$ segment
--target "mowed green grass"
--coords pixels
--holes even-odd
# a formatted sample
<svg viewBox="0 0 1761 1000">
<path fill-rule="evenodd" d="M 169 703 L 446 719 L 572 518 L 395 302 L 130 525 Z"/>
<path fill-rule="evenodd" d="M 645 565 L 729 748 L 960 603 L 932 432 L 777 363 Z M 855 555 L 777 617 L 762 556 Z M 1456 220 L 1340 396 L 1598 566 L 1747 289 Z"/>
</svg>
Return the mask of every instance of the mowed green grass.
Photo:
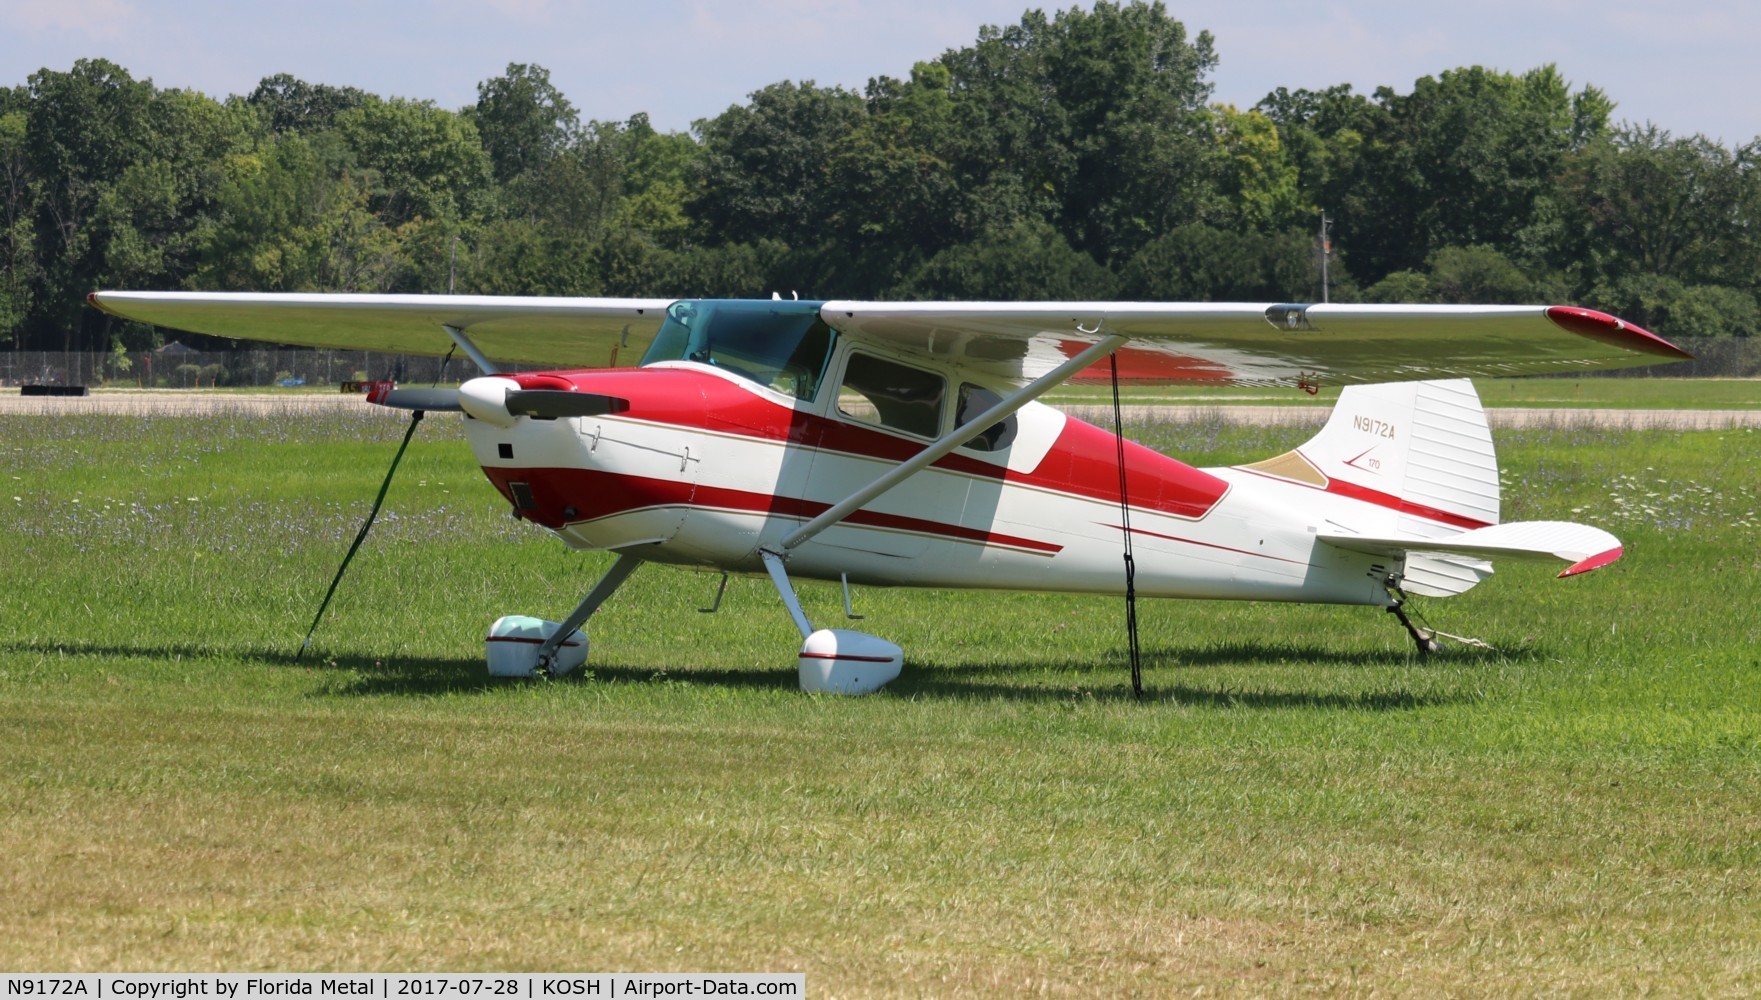
<svg viewBox="0 0 1761 1000">
<path fill-rule="evenodd" d="M 1761 408 L 1761 383 L 1753 379 L 1696 379 L 1653 377 L 1649 378 L 1523 378 L 1474 380 L 1483 402 L 1488 407 L 1627 408 L 1664 409 L 1724 409 L 1747 410 Z M 1125 386 L 1121 398 L 1133 403 L 1291 405 L 1329 409 L 1338 397 L 1339 387 L 1324 388 L 1312 396 L 1298 389 L 1215 386 Z M 1064 405 L 1093 405 L 1110 401 L 1112 389 L 1105 385 L 1066 385 L 1048 394 L 1048 402 Z"/>
<path fill-rule="evenodd" d="M 1157 601 L 1141 607 L 1149 701 L 1129 697 L 1120 601 L 1059 596 L 858 590 L 861 625 L 907 648 L 905 676 L 870 699 L 810 698 L 794 687 L 795 633 L 764 580 L 733 580 L 720 614 L 704 615 L 716 577 L 655 567 L 642 569 L 594 621 L 590 676 L 542 684 L 487 679 L 481 638 L 499 613 L 565 614 L 605 565 L 508 518 L 447 417 L 429 418 L 307 658 L 293 654 L 403 432 L 397 415 L 346 412 L 307 418 L 0 418 L 0 947 L 0 968 L 23 969 L 803 970 L 814 996 L 1220 992 L 1752 994 L 1761 989 L 1761 433 L 1540 429 L 1500 435 L 1507 518 L 1572 518 L 1610 527 L 1628 546 L 1611 569 L 1561 582 L 1547 566 L 1512 563 L 1468 596 L 1421 604 L 1432 625 L 1490 642 L 1421 660 L 1391 617 L 1371 609 Z M 1204 422 L 1133 427 L 1134 435 L 1204 465 L 1265 457 L 1300 441 L 1305 432 Z M 802 585 L 810 615 L 837 622 L 836 588 Z"/>
</svg>

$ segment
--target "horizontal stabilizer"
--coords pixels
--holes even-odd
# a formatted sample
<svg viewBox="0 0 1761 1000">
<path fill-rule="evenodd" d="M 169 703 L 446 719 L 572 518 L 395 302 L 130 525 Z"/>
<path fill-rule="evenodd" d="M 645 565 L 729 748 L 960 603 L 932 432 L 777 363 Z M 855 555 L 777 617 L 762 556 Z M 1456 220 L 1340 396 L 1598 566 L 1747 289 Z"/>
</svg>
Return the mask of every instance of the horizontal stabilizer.
<svg viewBox="0 0 1761 1000">
<path fill-rule="evenodd" d="M 1565 578 L 1613 563 L 1622 553 L 1621 543 L 1615 536 L 1599 528 L 1568 522 L 1537 521 L 1500 524 L 1437 538 L 1403 537 L 1375 537 L 1363 535 L 1323 533 L 1318 536 L 1320 540 L 1341 548 L 1373 554 L 1397 557 L 1412 553 L 1440 553 L 1481 558 L 1513 557 L 1522 558 L 1554 558 L 1571 564 L 1558 575 Z"/>
</svg>

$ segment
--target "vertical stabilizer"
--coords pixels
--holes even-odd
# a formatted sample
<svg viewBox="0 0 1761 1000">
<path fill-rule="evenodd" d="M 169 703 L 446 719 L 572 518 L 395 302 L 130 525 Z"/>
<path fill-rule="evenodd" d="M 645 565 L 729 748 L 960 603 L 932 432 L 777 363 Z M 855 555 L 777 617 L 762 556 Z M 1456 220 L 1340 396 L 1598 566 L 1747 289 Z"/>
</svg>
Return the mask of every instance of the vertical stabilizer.
<svg viewBox="0 0 1761 1000">
<path fill-rule="evenodd" d="M 1291 452 L 1244 469 L 1318 488 L 1326 494 L 1311 501 L 1331 530 L 1341 535 L 1435 539 L 1499 523 L 1500 493 L 1496 456 L 1484 411 L 1469 379 L 1351 386 L 1344 389 L 1326 425 L 1314 438 Z M 1403 569 L 1405 587 L 1415 593 L 1438 596 L 1463 592 L 1491 573 L 1490 562 L 1470 555 L 1414 551 L 1406 554 Z"/>
<path fill-rule="evenodd" d="M 1496 457 L 1484 412 L 1471 381 L 1464 379 L 1346 387 L 1323 430 L 1296 451 L 1329 481 L 1329 492 L 1365 500 L 1386 513 L 1374 518 L 1379 524 L 1356 526 L 1361 530 L 1427 537 L 1495 524 L 1499 521 L 1500 495 Z"/>
</svg>

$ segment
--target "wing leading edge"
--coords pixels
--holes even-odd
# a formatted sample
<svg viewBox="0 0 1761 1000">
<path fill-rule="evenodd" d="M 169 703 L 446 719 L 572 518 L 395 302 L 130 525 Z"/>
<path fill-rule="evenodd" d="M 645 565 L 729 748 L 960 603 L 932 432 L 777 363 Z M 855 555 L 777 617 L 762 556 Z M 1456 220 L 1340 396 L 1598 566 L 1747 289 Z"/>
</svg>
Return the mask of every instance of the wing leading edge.
<svg viewBox="0 0 1761 1000">
<path fill-rule="evenodd" d="M 1119 351 L 1120 377 L 1140 383 L 1208 382 L 1221 384 L 1310 386 L 1470 377 L 1496 377 L 1633 366 L 1691 358 L 1687 352 L 1640 328 L 1594 310 L 1560 306 L 1312 305 L 1261 303 L 887 303 L 832 301 L 821 307 L 827 322 L 847 335 L 870 338 L 909 351 L 947 358 L 1017 381 L 1036 377 L 1101 337 L 1118 333 L 1132 341 Z M 1098 365 L 1075 379 L 1105 378 L 1106 370 Z"/>
</svg>

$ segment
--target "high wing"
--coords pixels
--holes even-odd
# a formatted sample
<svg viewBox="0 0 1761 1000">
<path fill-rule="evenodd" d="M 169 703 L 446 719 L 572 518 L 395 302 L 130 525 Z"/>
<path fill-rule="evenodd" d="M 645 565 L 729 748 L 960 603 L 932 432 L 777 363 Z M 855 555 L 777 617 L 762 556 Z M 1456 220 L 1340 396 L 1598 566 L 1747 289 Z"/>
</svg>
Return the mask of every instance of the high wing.
<svg viewBox="0 0 1761 1000">
<path fill-rule="evenodd" d="M 113 315 L 175 329 L 233 338 L 316 347 L 439 356 L 455 347 L 446 327 L 462 330 L 489 359 L 569 368 L 632 366 L 639 362 L 672 299 L 589 298 L 296 293 L 145 292 L 101 291 L 87 297 L 94 306 Z"/>
<path fill-rule="evenodd" d="M 1118 352 L 1120 378 L 1140 383 L 1206 382 L 1223 384 L 1311 386 L 1471 377 L 1496 377 L 1633 366 L 1691 358 L 1686 352 L 1640 328 L 1594 310 L 1560 306 L 1455 306 L 1191 303 L 895 303 L 831 301 L 822 306 L 822 316 L 840 332 L 964 364 L 1019 383 L 1034 378 L 1106 335 L 1124 335 L 1130 342 Z M 1107 376 L 1103 366 L 1077 376 L 1076 381 Z"/>
<path fill-rule="evenodd" d="M 975 303 L 830 301 L 820 305 L 821 317 L 844 337 L 959 364 L 1000 381 L 1027 384 L 1109 337 L 1127 339 L 1118 352 L 1120 376 L 1131 382 L 1306 386 L 1536 374 L 1634 366 L 1692 357 L 1654 334 L 1598 311 L 1564 306 L 1442 306 L 1233 303 Z M 454 347 L 446 328 L 458 329 L 488 358 L 572 368 L 637 364 L 664 318 L 670 299 L 106 291 L 91 294 L 91 303 L 112 315 L 205 334 L 308 346 L 438 355 Z M 1103 366 L 1076 375 L 1075 380 L 1107 377 Z"/>
</svg>

